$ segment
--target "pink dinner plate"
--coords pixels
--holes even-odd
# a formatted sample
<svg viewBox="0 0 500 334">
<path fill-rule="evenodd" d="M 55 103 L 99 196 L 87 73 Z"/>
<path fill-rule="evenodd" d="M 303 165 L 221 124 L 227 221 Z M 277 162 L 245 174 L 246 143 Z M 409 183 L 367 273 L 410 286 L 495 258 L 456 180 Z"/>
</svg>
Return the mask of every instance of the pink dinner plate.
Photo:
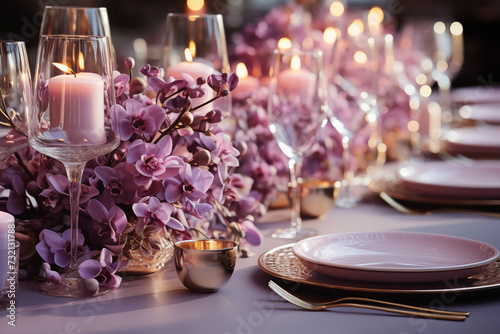
<svg viewBox="0 0 500 334">
<path fill-rule="evenodd" d="M 460 154 L 493 155 L 500 156 L 500 126 L 486 125 L 484 126 L 458 128 L 447 132 L 444 139 L 444 149 L 448 152 L 454 154 Z"/>
<path fill-rule="evenodd" d="M 443 196 L 451 198 L 458 198 L 465 199 L 469 198 L 486 199 L 500 199 L 500 160 L 467 160 L 454 162 L 440 161 L 430 161 L 421 163 L 413 166 L 403 167 L 398 170 L 398 176 L 404 186 L 411 190 L 423 195 L 436 196 Z"/>
<path fill-rule="evenodd" d="M 464 87 L 453 89 L 451 92 L 451 97 L 453 102 L 460 104 L 470 104 L 487 103 L 500 102 L 500 87 L 494 86 L 472 86 L 468 87 Z"/>
<path fill-rule="evenodd" d="M 462 118 L 473 121 L 484 122 L 492 124 L 500 124 L 500 103 L 484 103 L 486 104 L 467 105 L 463 106 L 459 109 L 459 113 Z"/>
<path fill-rule="evenodd" d="M 307 238 L 296 243 L 292 248 L 293 252 L 306 267 L 321 274 L 338 278 L 363 281 L 397 283 L 431 282 L 458 279 L 474 275 L 482 271 L 484 267 L 497 259 L 500 253 L 497 249 L 489 245 L 478 241 L 456 237 L 435 234 L 406 232 L 365 232 L 361 233 L 337 233 Z"/>
</svg>

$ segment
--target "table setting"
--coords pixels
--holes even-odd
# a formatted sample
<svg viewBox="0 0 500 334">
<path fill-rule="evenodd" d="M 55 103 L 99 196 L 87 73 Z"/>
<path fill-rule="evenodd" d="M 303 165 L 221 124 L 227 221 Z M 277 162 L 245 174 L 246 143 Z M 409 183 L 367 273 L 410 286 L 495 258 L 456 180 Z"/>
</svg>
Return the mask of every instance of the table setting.
<svg viewBox="0 0 500 334">
<path fill-rule="evenodd" d="M 295 3 L 278 5 L 227 39 L 223 15 L 209 13 L 201 6 L 184 13 L 167 13 L 162 31 L 160 62 L 138 66 L 133 55 L 123 57 L 111 38 L 112 26 L 106 8 L 46 6 L 43 10 L 34 71 L 30 67 L 24 41 L 0 41 L 0 333 L 126 333 L 149 332 L 212 333 L 337 332 L 443 333 L 498 332 L 496 315 L 500 302 L 500 106 L 496 86 L 452 87 L 464 63 L 463 24 L 446 19 L 398 22 L 388 9 L 350 7 L 341 1 L 321 1 L 314 8 Z"/>
</svg>

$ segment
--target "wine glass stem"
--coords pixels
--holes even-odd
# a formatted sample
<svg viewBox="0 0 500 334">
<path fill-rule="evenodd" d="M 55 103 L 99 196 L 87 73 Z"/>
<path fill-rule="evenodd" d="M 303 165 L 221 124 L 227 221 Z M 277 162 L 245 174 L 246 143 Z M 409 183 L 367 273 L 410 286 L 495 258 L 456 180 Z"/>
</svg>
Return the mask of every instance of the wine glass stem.
<svg viewBox="0 0 500 334">
<path fill-rule="evenodd" d="M 292 193 L 292 201 L 291 224 L 291 228 L 296 230 L 298 233 L 302 228 L 302 221 L 300 212 L 301 210 L 301 196 L 302 184 L 301 175 L 302 161 L 301 157 L 296 159 L 290 159 L 289 163 L 289 167 L 290 171 L 291 181 L 290 185 Z"/>
<path fill-rule="evenodd" d="M 72 271 L 77 270 L 78 251 L 79 217 L 79 209 L 80 195 L 81 181 L 85 164 L 83 163 L 78 163 L 74 164 L 65 164 L 65 166 L 69 182 L 70 207 L 71 225 L 70 224 L 71 232 L 71 242 L 70 257 L 69 270 Z"/>
<path fill-rule="evenodd" d="M 351 190 L 352 186 L 353 176 L 354 172 L 351 167 L 350 141 L 350 137 L 344 136 L 342 139 L 343 153 L 344 173 L 344 180 L 342 188 L 341 186 L 340 201 L 340 206 L 345 207 L 350 207 L 354 204 L 355 200 Z"/>
</svg>

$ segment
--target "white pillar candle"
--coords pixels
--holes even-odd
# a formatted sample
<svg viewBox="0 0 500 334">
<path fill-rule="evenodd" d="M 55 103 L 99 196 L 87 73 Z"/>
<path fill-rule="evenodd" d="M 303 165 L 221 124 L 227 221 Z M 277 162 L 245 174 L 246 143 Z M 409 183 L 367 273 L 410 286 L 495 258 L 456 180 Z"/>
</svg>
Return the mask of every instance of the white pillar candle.
<svg viewBox="0 0 500 334">
<path fill-rule="evenodd" d="M 300 98 L 305 100 L 305 102 L 313 97 L 317 79 L 315 74 L 308 70 L 301 68 L 300 59 L 298 56 L 293 56 L 291 63 L 291 68 L 283 71 L 278 76 L 278 88 L 281 93 L 289 95 L 295 95 Z"/>
<path fill-rule="evenodd" d="M 166 77 L 173 77 L 176 79 L 182 79 L 182 74 L 188 74 L 195 80 L 199 77 L 206 79 L 213 74 L 218 74 L 213 67 L 207 64 L 197 61 L 193 61 L 190 50 L 186 48 L 185 52 L 186 60 L 177 64 L 169 66 L 166 70 Z M 196 98 L 193 102 L 193 108 L 206 102 L 215 97 L 215 92 L 209 87 L 205 86 L 205 95 L 200 98 Z M 205 113 L 213 109 L 213 103 L 209 103 L 198 111 L 201 113 Z"/>
<path fill-rule="evenodd" d="M 257 78 L 249 75 L 246 67 L 243 63 L 239 63 L 236 68 L 236 74 L 238 75 L 239 81 L 237 86 L 230 95 L 236 100 L 243 100 L 251 96 L 260 86 L 260 80 Z"/>
<path fill-rule="evenodd" d="M 49 106 L 51 122 L 51 130 L 54 135 L 58 129 L 62 131 L 60 140 L 63 142 L 67 141 L 72 144 L 82 144 L 86 143 L 95 144 L 101 144 L 106 142 L 106 136 L 104 126 L 104 81 L 98 74 L 81 72 L 76 74 L 66 74 L 53 77 L 49 79 Z"/>
</svg>

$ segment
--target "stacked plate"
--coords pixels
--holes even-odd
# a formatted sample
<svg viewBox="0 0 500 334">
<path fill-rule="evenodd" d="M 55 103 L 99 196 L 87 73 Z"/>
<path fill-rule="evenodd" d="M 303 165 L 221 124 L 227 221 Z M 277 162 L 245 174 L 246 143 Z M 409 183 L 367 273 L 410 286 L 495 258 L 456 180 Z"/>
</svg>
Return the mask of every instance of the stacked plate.
<svg viewBox="0 0 500 334">
<path fill-rule="evenodd" d="M 460 154 L 468 156 L 485 156 L 498 158 L 500 155 L 500 125 L 485 125 L 481 126 L 459 128 L 448 131 L 445 136 L 443 142 L 443 147 L 445 151 L 451 154 Z"/>
<path fill-rule="evenodd" d="M 432 282 L 459 279 L 480 273 L 483 269 L 498 258 L 500 253 L 497 249 L 487 244 L 468 239 L 434 234 L 403 232 L 375 232 L 371 233 L 341 233 L 318 236 L 305 239 L 293 245 L 292 250 L 304 266 L 318 273 L 336 278 L 372 282 L 399 283 Z"/>
<path fill-rule="evenodd" d="M 434 161 L 424 162 L 417 165 L 400 168 L 397 175 L 403 189 L 407 189 L 413 193 L 421 196 L 438 197 L 453 199 L 500 199 L 500 160 L 458 160 L 453 162 L 441 161 Z"/>
<path fill-rule="evenodd" d="M 453 89 L 451 93 L 451 98 L 454 103 L 463 105 L 468 104 L 491 103 L 500 102 L 500 87 L 494 86 L 473 86 L 469 87 L 464 87 Z"/>
<path fill-rule="evenodd" d="M 467 105 L 461 107 L 459 110 L 459 114 L 461 118 L 472 121 L 477 122 L 482 122 L 490 124 L 500 124 L 500 103 L 487 103 L 483 104 Z"/>
</svg>

